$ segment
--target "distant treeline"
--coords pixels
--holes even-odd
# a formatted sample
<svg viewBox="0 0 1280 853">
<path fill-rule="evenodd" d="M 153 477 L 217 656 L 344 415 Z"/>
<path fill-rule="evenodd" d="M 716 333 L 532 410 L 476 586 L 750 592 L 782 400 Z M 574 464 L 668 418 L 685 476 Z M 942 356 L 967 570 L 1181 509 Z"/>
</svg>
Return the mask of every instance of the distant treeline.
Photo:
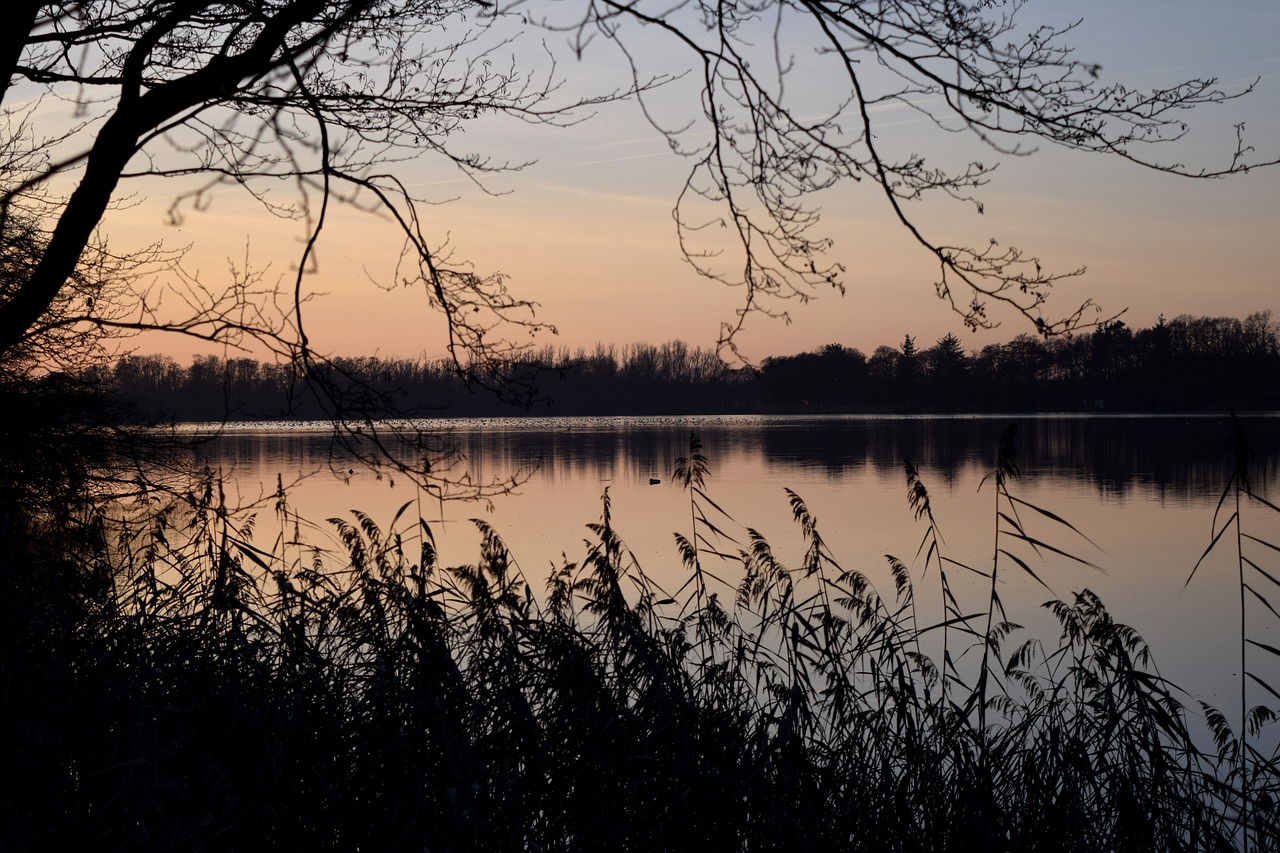
<svg viewBox="0 0 1280 853">
<path fill-rule="evenodd" d="M 1099 326 L 1090 333 L 1044 340 L 1027 335 L 967 352 L 952 333 L 923 349 L 910 334 L 897 346 L 881 345 L 870 354 L 834 343 L 809 353 L 765 358 L 756 370 L 728 368 L 713 352 L 677 341 L 662 344 L 598 345 L 591 352 L 548 346 L 530 354 L 539 392 L 533 414 L 653 414 L 759 412 L 1167 410 L 1214 408 L 1280 409 L 1280 327 L 1268 309 L 1244 318 L 1180 316 L 1137 331 L 1118 320 Z M 166 355 L 125 356 L 96 378 L 137 401 L 147 410 L 180 420 L 324 417 L 324 403 L 309 392 L 293 367 L 242 358 L 197 357 L 185 368 Z M 455 366 L 442 359 L 335 358 L 326 369 L 330 388 L 340 394 L 394 402 L 401 412 L 418 416 L 484 416 L 520 414 L 510 404 L 462 380 Z"/>
</svg>

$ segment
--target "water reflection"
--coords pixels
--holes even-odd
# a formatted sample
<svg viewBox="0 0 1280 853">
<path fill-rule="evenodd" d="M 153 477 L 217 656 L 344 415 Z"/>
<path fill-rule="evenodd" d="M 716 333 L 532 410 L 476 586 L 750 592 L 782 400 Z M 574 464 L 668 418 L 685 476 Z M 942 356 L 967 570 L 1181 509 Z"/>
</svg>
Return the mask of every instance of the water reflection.
<svg viewBox="0 0 1280 853">
<path fill-rule="evenodd" d="M 297 513 L 318 523 L 356 508 L 385 521 L 407 500 L 430 522 L 446 565 L 476 561 L 478 539 L 471 516 L 493 524 L 536 587 L 559 564 L 581 560 L 604 488 L 610 488 L 616 526 L 647 572 L 670 590 L 685 580 L 673 543 L 673 532 L 689 533 L 689 499 L 670 479 L 677 458 L 687 452 L 690 430 L 698 431 L 713 470 L 707 491 L 736 521 L 724 530 L 742 538 L 723 547 L 733 554 L 745 539 L 743 524 L 764 532 L 785 565 L 799 565 L 803 544 L 782 488 L 791 487 L 807 501 L 831 550 L 844 567 L 862 570 L 887 595 L 892 594 L 884 554 L 896 554 L 920 574 L 916 551 L 923 529 L 907 509 L 901 459 L 913 459 L 932 494 L 949 556 L 978 568 L 991 564 L 991 493 L 978 491 L 993 466 L 1000 432 L 1016 422 L 1023 476 L 1014 493 L 1069 518 L 1096 546 L 1048 523 L 1044 535 L 1103 567 L 1103 574 L 1048 555 L 1036 568 L 1051 591 L 1012 571 L 1002 585 L 1002 597 L 1016 621 L 1049 631 L 1040 603 L 1087 587 L 1100 594 L 1117 618 L 1134 625 L 1150 641 L 1165 672 L 1217 705 L 1232 701 L 1239 606 L 1236 568 L 1229 555 L 1214 555 L 1184 591 L 1186 577 L 1212 537 L 1213 510 L 1229 473 L 1227 417 L 1093 417 L 709 418 L 606 418 L 453 421 L 448 424 L 479 481 L 532 469 L 521 490 L 484 505 L 435 502 L 411 487 L 357 468 L 352 476 L 334 477 L 329 470 L 349 471 L 350 459 L 332 455 L 327 431 L 307 428 L 231 430 L 203 447 L 209 463 L 227 473 L 247 499 L 274 492 L 278 474 L 287 482 L 301 473 L 319 472 L 289 494 Z M 1280 463 L 1280 417 L 1250 417 L 1242 420 L 1256 452 L 1254 482 L 1263 494 L 1272 494 Z M 917 600 L 927 613 L 937 609 L 934 580 L 917 578 Z M 1261 537 L 1280 542 L 1276 519 L 1263 513 L 1249 518 Z M 980 579 L 972 578 L 957 593 L 976 609 L 985 601 Z"/>
<path fill-rule="evenodd" d="M 892 476 L 908 458 L 944 483 L 955 483 L 966 468 L 991 466 L 1001 431 L 1016 424 L 1019 457 L 1028 476 L 1059 478 L 1092 485 L 1099 492 L 1123 497 L 1134 491 L 1200 503 L 1220 488 L 1229 458 L 1224 445 L 1232 430 L 1226 416 L 1176 416 L 980 417 L 789 417 L 488 419 L 434 422 L 461 446 L 477 480 L 536 468 L 547 483 L 566 479 L 635 480 L 666 476 L 686 448 L 690 430 L 697 431 L 712 461 L 731 466 L 750 457 L 776 471 L 821 471 L 836 478 L 865 468 Z M 251 472 L 283 467 L 346 469 L 348 458 L 333 454 L 328 430 L 295 425 L 285 429 L 257 426 L 232 429 L 204 447 L 211 464 Z M 1280 464 L 1280 417 L 1241 418 L 1255 452 L 1255 479 L 1261 483 L 1275 482 Z"/>
</svg>

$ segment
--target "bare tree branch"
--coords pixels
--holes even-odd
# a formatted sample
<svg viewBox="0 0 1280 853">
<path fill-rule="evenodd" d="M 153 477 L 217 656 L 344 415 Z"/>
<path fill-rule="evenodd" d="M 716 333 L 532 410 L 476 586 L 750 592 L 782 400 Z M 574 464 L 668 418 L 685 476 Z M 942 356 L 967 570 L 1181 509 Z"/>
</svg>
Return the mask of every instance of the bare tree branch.
<svg viewBox="0 0 1280 853">
<path fill-rule="evenodd" d="M 740 305 L 719 336 L 722 356 L 738 358 L 735 340 L 747 319 L 757 313 L 788 319 L 788 306 L 843 287 L 847 269 L 830 258 L 832 239 L 820 233 L 822 195 L 847 182 L 876 188 L 890 215 L 939 266 L 934 290 L 973 328 L 998 325 L 990 304 L 1024 316 L 1045 336 L 1106 320 L 1092 301 L 1050 312 L 1053 285 L 1084 270 L 1046 271 L 1033 253 L 995 241 L 976 246 L 934 235 L 920 224 L 918 203 L 936 197 L 983 210 L 980 196 L 999 160 L 1050 145 L 1116 157 L 1171 175 L 1213 179 L 1275 164 L 1274 155 L 1257 155 L 1238 127 L 1236 145 L 1218 165 L 1190 166 L 1158 154 L 1187 135 L 1187 111 L 1241 97 L 1254 87 L 1228 88 L 1208 77 L 1143 91 L 1101 80 L 1098 66 L 1077 59 L 1068 41 L 1077 25 L 1026 24 L 1023 0 L 722 0 L 587 0 L 572 6 L 523 0 L 497 7 L 484 0 L 124 0 L 46 4 L 17 0 L 0 43 L 0 107 L 9 123 L 0 140 L 0 369 L 23 371 L 101 359 L 123 335 L 152 328 L 236 347 L 262 347 L 296 363 L 351 442 L 414 439 L 378 421 L 397 412 L 394 400 L 352 387 L 306 333 L 304 276 L 315 269 L 315 248 L 336 205 L 367 211 L 394 228 L 402 247 L 390 287 L 416 287 L 443 321 L 451 363 L 466 381 L 528 404 L 534 393 L 536 337 L 556 330 L 538 318 L 536 303 L 510 292 L 504 277 L 458 259 L 397 171 L 398 162 L 430 155 L 487 190 L 487 176 L 528 166 L 460 148 L 459 130 L 492 116 L 570 128 L 605 102 L 632 98 L 690 170 L 673 209 L 679 253 L 699 275 L 741 291 Z M 258 199 L 266 214 L 297 223 L 303 240 L 291 274 L 270 280 L 246 261 L 220 285 L 181 267 L 179 253 L 153 246 L 134 253 L 111 251 L 99 228 L 108 212 L 128 200 L 127 182 L 146 178 L 182 178 L 168 215 L 175 223 L 206 206 L 213 190 L 232 184 Z M 887 119 L 895 109 L 926 117 L 940 134 L 970 135 L 993 155 L 953 168 L 894 146 Z M 556 48 L 529 42 L 549 34 L 565 38 L 574 58 L 605 45 L 615 48 L 630 83 L 602 91 L 562 70 Z M 30 125 L 54 104 L 74 109 L 74 126 L 40 138 Z M 683 118 L 666 123 L 650 100 L 662 85 L 690 99 Z M 434 469 L 427 455 L 404 471 L 428 480 Z"/>
</svg>

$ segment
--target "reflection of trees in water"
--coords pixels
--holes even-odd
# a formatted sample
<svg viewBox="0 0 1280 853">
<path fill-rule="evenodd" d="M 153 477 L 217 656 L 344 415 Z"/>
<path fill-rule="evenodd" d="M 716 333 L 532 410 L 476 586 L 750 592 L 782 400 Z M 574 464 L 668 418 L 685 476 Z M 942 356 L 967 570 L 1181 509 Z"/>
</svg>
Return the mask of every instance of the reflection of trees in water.
<svg viewBox="0 0 1280 853">
<path fill-rule="evenodd" d="M 563 478 L 597 480 L 603 483 L 614 480 L 642 480 L 651 477 L 666 479 L 688 440 L 688 427 L 669 424 L 642 424 L 628 418 L 612 422 L 592 420 L 585 422 L 565 422 L 553 429 L 539 430 L 522 429 L 469 432 L 465 437 L 469 457 L 492 470 L 494 466 L 507 465 L 539 466 L 540 476 L 551 482 Z"/>
<path fill-rule="evenodd" d="M 1137 486 L 1151 488 L 1162 495 L 1195 497 L 1220 493 L 1232 465 L 1225 441 L 1232 434 L 1229 419 L 1225 418 L 1143 418 L 1046 420 L 1030 422 L 1023 431 L 1023 457 L 1040 472 L 1084 476 L 1102 491 L 1121 496 Z M 1269 418 L 1245 418 L 1242 423 L 1256 454 L 1254 469 L 1261 487 L 1276 480 L 1280 463 L 1280 420 Z"/>
<path fill-rule="evenodd" d="M 340 462 L 332 451 L 329 433 L 302 432 L 274 429 L 257 432 L 237 432 L 223 434 L 197 447 L 196 453 L 204 458 L 214 469 L 220 468 L 226 472 L 245 470 L 309 469 L 327 467 L 331 461 Z"/>
<path fill-rule="evenodd" d="M 482 480 L 537 468 L 542 480 L 583 479 L 631 481 L 669 477 L 676 458 L 686 453 L 690 429 L 697 429 L 714 470 L 747 456 L 760 457 L 773 469 L 819 469 L 836 476 L 865 466 L 883 476 L 895 476 L 906 457 L 943 483 L 956 481 L 966 469 L 993 466 L 999 433 L 1010 423 L 1018 424 L 1017 451 L 1025 472 L 1091 482 L 1101 492 L 1122 497 L 1139 486 L 1165 495 L 1199 497 L 1218 493 L 1231 464 L 1225 444 L 1231 432 L 1228 418 L 1146 418 L 1136 417 L 1012 418 L 823 418 L 706 420 L 589 419 L 549 422 L 535 427 L 490 424 L 457 431 L 456 440 L 474 477 Z M 342 467 L 342 459 L 332 458 L 327 434 L 268 429 L 262 432 L 227 434 L 209 443 L 203 451 L 212 464 L 230 470 Z M 1280 418 L 1243 418 L 1244 428 L 1255 451 L 1256 481 L 1264 486 L 1280 478 Z"/>
<path fill-rule="evenodd" d="M 1017 447 L 1019 460 L 1027 472 L 1090 482 L 1109 494 L 1122 496 L 1135 487 L 1151 488 L 1162 494 L 1198 496 L 1216 494 L 1222 487 L 1231 465 L 1224 442 L 1231 433 L 1229 418 L 1010 418 L 972 419 L 920 418 L 842 422 L 834 429 L 764 431 L 766 453 L 771 461 L 808 457 L 823 462 L 829 470 L 838 471 L 865 463 L 884 475 L 899 471 L 904 457 L 950 484 L 968 467 L 992 468 L 999 434 L 1010 423 L 1018 424 Z M 1242 421 L 1256 454 L 1255 469 L 1259 484 L 1274 482 L 1280 474 L 1280 418 L 1247 418 Z"/>
</svg>

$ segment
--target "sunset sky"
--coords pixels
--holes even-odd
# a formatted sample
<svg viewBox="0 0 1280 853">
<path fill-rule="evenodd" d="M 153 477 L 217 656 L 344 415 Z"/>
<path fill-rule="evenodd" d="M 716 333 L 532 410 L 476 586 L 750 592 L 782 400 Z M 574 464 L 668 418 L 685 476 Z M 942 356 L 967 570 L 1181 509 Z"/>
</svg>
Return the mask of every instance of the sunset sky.
<svg viewBox="0 0 1280 853">
<path fill-rule="evenodd" d="M 426 225 L 437 240 L 448 234 L 457 257 L 470 259 L 478 272 L 501 271 L 515 295 L 539 302 L 539 317 L 560 330 L 549 342 L 572 349 L 606 343 L 683 339 L 694 345 L 713 347 L 720 322 L 731 319 L 741 294 L 697 277 L 680 259 L 670 210 L 689 167 L 646 122 L 634 103 L 618 103 L 571 129 L 540 128 L 511 120 L 483 125 L 457 139 L 462 147 L 504 159 L 537 161 L 520 172 L 491 177 L 489 194 L 428 158 L 388 166 L 429 202 Z M 921 204 L 920 219 L 939 241 L 983 245 L 991 237 L 1035 254 L 1052 270 L 1088 266 L 1087 276 L 1061 284 L 1051 302 L 1062 314 L 1089 297 L 1137 328 L 1183 313 L 1242 316 L 1261 309 L 1280 310 L 1276 274 L 1280 265 L 1280 169 L 1267 169 L 1221 181 L 1196 181 L 1169 176 L 1102 156 L 1046 148 L 1028 158 L 1006 158 L 981 195 L 985 216 L 956 201 Z M 1264 159 L 1280 157 L 1280 5 L 1273 0 L 1070 2 L 1040 0 L 1022 10 L 1023 19 L 1058 24 L 1084 18 L 1071 40 L 1079 59 L 1101 63 L 1103 78 L 1151 89 L 1194 77 L 1217 76 L 1228 89 L 1261 78 L 1257 91 L 1243 99 L 1190 114 L 1191 132 L 1183 144 L 1153 153 L 1195 166 L 1221 167 L 1231 159 L 1234 124 L 1247 121 L 1247 139 Z M 824 194 L 819 232 L 835 240 L 831 258 L 846 264 L 848 294 L 824 293 L 807 305 L 791 304 L 791 325 L 757 316 L 738 341 L 749 358 L 809 350 L 832 341 L 869 351 L 911 333 L 925 347 L 950 330 L 970 349 L 1032 330 L 1025 319 L 997 311 L 998 330 L 974 334 L 933 293 L 936 267 L 895 222 L 882 196 L 865 182 Z M 381 292 L 374 282 L 391 281 L 395 243 L 387 225 L 364 215 L 338 212 L 319 245 L 319 268 L 306 282 L 321 295 L 308 307 L 307 328 L 318 350 L 339 354 L 440 355 L 443 329 L 419 292 Z M 246 256 L 268 277 L 290 279 L 299 247 L 297 227 L 273 219 L 245 193 L 227 187 L 179 226 L 164 224 L 170 186 L 157 182 L 136 186 L 137 204 L 114 214 L 105 227 L 116 243 L 163 238 L 168 246 L 192 245 L 186 264 L 211 283 Z M 897 144 L 930 157 L 996 157 L 905 109 L 881 119 Z M 621 81 L 616 53 L 596 44 L 578 64 L 565 52 L 558 70 L 572 87 Z M 649 104 L 673 122 L 690 106 L 686 89 L 654 92 Z M 185 361 L 195 347 L 188 343 L 147 341 L 142 349 L 169 352 Z"/>
</svg>

